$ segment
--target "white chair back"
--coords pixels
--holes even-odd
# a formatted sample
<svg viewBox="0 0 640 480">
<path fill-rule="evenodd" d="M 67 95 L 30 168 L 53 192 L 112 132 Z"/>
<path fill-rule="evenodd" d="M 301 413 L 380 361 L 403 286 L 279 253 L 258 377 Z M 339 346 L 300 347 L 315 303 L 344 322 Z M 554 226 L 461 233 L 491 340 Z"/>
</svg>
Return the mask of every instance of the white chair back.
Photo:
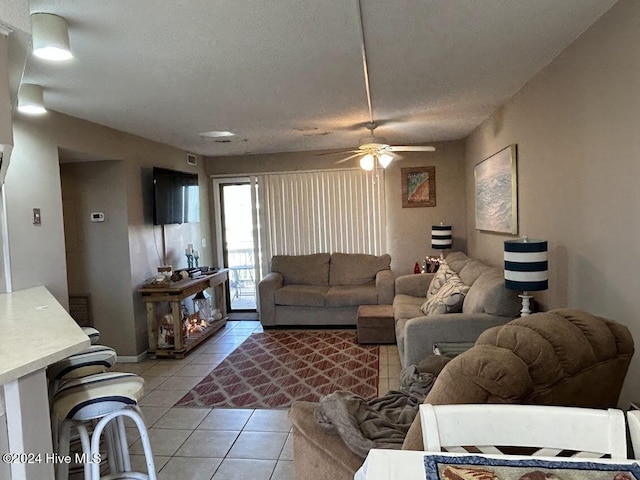
<svg viewBox="0 0 640 480">
<path fill-rule="evenodd" d="M 640 410 L 631 410 L 627 412 L 627 416 L 629 431 L 635 459 L 640 459 Z"/>
<path fill-rule="evenodd" d="M 622 411 L 614 409 L 604 410 L 584 408 L 530 405 L 496 404 L 468 405 L 436 405 L 424 404 L 419 406 L 425 451 L 473 452 L 491 454 L 505 454 L 498 447 L 530 447 L 538 451 L 528 451 L 528 455 L 545 456 L 556 456 L 563 451 L 571 452 L 570 456 L 596 458 L 609 455 L 613 458 L 627 458 L 625 419 Z M 640 449 L 640 418 L 637 418 L 637 441 Z"/>
</svg>

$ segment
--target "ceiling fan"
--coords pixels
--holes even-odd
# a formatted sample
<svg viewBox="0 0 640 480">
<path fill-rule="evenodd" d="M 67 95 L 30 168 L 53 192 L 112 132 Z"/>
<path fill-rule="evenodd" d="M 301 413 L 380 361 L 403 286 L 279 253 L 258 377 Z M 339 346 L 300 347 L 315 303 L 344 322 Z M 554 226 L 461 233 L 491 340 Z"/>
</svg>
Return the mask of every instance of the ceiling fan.
<svg viewBox="0 0 640 480">
<path fill-rule="evenodd" d="M 365 89 L 368 103 L 369 121 L 365 126 L 370 132 L 370 136 L 360 140 L 360 144 L 357 150 L 352 150 L 345 153 L 352 153 L 354 154 L 335 163 L 342 163 L 362 155 L 360 162 L 360 167 L 367 171 L 375 169 L 376 160 L 384 169 L 390 164 L 392 160 L 403 158 L 394 152 L 408 152 L 435 151 L 435 148 L 431 146 L 402 146 L 390 145 L 384 137 L 375 137 L 375 130 L 377 126 L 373 116 L 373 112 L 367 60 L 362 15 L 361 0 L 355 0 L 358 14 L 361 53 L 363 66 Z"/>
<path fill-rule="evenodd" d="M 435 151 L 434 146 L 402 146 L 390 145 L 384 137 L 375 137 L 375 130 L 377 126 L 376 122 L 372 120 L 366 124 L 366 128 L 370 131 L 370 136 L 361 139 L 358 149 L 346 152 L 354 154 L 335 163 L 342 163 L 348 161 L 355 157 L 362 156 L 359 163 L 361 168 L 368 171 L 372 170 L 375 166 L 376 160 L 384 169 L 390 164 L 392 160 L 403 158 L 394 152 L 406 152 Z"/>
</svg>

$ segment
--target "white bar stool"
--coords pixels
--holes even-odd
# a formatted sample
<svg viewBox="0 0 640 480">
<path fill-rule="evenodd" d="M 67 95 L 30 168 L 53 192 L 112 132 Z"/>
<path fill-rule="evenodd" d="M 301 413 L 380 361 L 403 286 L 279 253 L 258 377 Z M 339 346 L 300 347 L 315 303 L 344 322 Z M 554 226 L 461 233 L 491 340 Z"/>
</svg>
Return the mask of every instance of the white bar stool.
<svg viewBox="0 0 640 480">
<path fill-rule="evenodd" d="M 96 329 L 92 327 L 81 327 L 83 331 L 89 338 L 91 342 L 91 344 L 95 344 L 99 341 L 100 335 L 99 331 Z"/>
<path fill-rule="evenodd" d="M 61 383 L 66 380 L 84 377 L 95 374 L 105 372 L 113 367 L 117 361 L 117 355 L 115 350 L 111 347 L 100 345 L 91 345 L 88 349 L 61 360 L 51 365 L 47 369 L 47 374 L 50 384 L 50 390 L 51 394 L 55 394 Z"/>
<path fill-rule="evenodd" d="M 84 468 L 85 480 L 113 479 L 126 478 L 150 480 L 157 480 L 155 467 L 147 430 L 137 405 L 143 393 L 144 380 L 139 376 L 127 373 L 107 372 L 67 381 L 63 383 L 53 397 L 52 412 L 54 419 L 60 423 L 59 429 L 58 452 L 61 457 L 69 455 L 70 432 L 72 427 L 77 428 L 85 457 Z M 132 472 L 124 423 L 124 417 L 130 417 L 138 428 L 143 447 L 148 473 Z M 109 453 L 110 475 L 100 477 L 100 464 L 91 460 L 99 458 L 99 447 L 100 437 L 106 425 L 111 422 L 113 437 L 108 443 L 113 443 Z M 68 463 L 57 463 L 56 480 L 66 480 L 68 476 Z M 90 420 L 99 420 L 90 437 L 86 422 Z"/>
<path fill-rule="evenodd" d="M 49 396 L 50 402 L 62 383 L 68 380 L 105 372 L 113 367 L 117 360 L 117 354 L 113 348 L 99 345 L 92 345 L 86 350 L 70 356 L 49 366 L 46 373 L 49 381 Z M 59 422 L 52 417 L 51 427 L 54 451 L 57 451 L 58 432 Z"/>
</svg>

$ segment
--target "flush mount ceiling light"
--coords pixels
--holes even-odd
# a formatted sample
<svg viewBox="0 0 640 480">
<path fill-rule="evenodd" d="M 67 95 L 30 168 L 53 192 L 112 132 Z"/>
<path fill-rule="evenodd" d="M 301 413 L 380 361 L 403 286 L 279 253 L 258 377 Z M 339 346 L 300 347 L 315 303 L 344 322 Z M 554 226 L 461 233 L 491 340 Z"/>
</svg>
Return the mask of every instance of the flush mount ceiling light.
<svg viewBox="0 0 640 480">
<path fill-rule="evenodd" d="M 30 16 L 31 20 L 33 49 L 33 54 L 40 58 L 56 61 L 61 61 L 71 59 L 72 55 L 70 47 L 67 24 L 66 20 L 62 17 L 56 15 L 45 13 L 35 13 Z"/>
<path fill-rule="evenodd" d="M 203 138 L 223 138 L 235 136 L 236 135 L 232 132 L 228 131 L 210 131 L 206 132 L 202 132 L 198 135 Z"/>
<path fill-rule="evenodd" d="M 18 110 L 22 113 L 33 115 L 40 115 L 46 113 L 46 109 L 44 105 L 43 94 L 43 89 L 41 85 L 24 83 L 20 85 L 18 96 Z"/>
</svg>

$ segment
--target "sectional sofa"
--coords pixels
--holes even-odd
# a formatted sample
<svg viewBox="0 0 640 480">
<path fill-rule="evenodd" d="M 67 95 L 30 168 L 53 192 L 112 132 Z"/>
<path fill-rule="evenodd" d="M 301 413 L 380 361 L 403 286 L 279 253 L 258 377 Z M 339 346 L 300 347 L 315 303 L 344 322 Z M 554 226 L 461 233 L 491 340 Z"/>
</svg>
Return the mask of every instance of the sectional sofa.
<svg viewBox="0 0 640 480">
<path fill-rule="evenodd" d="M 395 282 L 395 297 L 393 303 L 397 344 L 402 366 L 415 365 L 432 353 L 434 343 L 443 342 L 454 342 L 473 343 L 483 331 L 491 327 L 504 324 L 518 316 L 521 304 L 516 292 L 506 289 L 504 285 L 504 274 L 502 269 L 486 265 L 480 260 L 469 257 L 462 252 L 451 252 L 446 258 L 447 267 L 459 276 L 460 281 L 468 288 L 459 312 L 425 314 L 421 307 L 425 303 L 427 291 L 436 273 L 399 276 Z"/>
</svg>

